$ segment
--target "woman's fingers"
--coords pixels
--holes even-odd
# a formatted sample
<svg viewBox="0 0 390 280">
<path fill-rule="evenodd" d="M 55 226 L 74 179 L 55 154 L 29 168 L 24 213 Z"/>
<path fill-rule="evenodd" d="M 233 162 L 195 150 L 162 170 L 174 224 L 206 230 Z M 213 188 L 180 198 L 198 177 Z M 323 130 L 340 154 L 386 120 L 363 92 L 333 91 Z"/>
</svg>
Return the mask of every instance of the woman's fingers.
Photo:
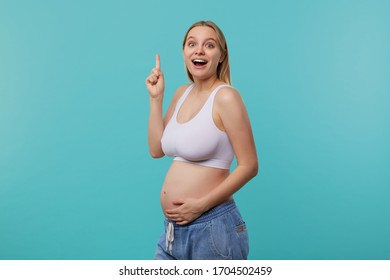
<svg viewBox="0 0 390 280">
<path fill-rule="evenodd" d="M 148 76 L 150 77 L 147 77 L 146 81 L 151 84 L 154 85 L 157 83 L 160 76 L 160 73 L 155 69 L 153 69 L 150 75 Z"/>
<path fill-rule="evenodd" d="M 156 54 L 156 69 L 160 70 L 160 55 L 158 54 Z"/>
<path fill-rule="evenodd" d="M 157 53 L 156 58 L 156 67 L 152 69 L 150 75 L 146 78 L 145 82 L 150 95 L 153 97 L 163 96 L 164 90 L 164 76 L 160 68 L 161 66 L 160 57 Z"/>
<path fill-rule="evenodd" d="M 149 76 L 146 80 L 147 85 L 148 84 L 155 85 L 157 82 L 157 77 L 154 75 Z"/>
<path fill-rule="evenodd" d="M 160 71 L 156 68 L 155 68 L 153 69 L 152 70 L 152 74 L 156 76 L 157 77 L 161 76 L 160 75 Z"/>
<path fill-rule="evenodd" d="M 153 83 L 153 85 L 157 83 L 159 78 L 160 78 L 161 74 L 161 70 L 160 72 L 157 68 L 153 68 L 151 72 L 151 73 L 147 79 L 147 81 L 149 81 L 152 85 Z"/>
</svg>

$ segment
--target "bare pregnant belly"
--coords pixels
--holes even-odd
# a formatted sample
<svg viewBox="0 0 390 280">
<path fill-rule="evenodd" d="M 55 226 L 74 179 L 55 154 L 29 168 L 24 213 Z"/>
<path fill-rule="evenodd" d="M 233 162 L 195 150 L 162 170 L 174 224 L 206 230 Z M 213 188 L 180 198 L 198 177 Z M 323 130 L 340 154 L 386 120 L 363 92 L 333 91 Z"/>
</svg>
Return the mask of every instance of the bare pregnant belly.
<svg viewBox="0 0 390 280">
<path fill-rule="evenodd" d="M 190 198 L 199 198 L 205 195 L 220 184 L 229 174 L 229 170 L 201 166 L 190 163 L 175 161 L 174 160 L 166 176 L 164 183 L 162 187 L 160 199 L 163 212 L 168 209 L 178 207 L 172 204 L 175 201 Z"/>
</svg>

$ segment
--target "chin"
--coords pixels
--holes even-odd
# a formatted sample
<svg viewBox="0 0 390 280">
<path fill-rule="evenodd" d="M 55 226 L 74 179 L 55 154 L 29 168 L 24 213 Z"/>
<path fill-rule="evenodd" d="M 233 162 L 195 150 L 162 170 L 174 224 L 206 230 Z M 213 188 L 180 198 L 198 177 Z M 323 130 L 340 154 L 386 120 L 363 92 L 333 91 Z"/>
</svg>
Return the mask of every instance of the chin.
<svg viewBox="0 0 390 280">
<path fill-rule="evenodd" d="M 213 74 L 211 74 L 202 70 L 201 71 L 197 70 L 193 71 L 190 71 L 191 74 L 194 79 L 205 80 L 213 76 Z"/>
</svg>

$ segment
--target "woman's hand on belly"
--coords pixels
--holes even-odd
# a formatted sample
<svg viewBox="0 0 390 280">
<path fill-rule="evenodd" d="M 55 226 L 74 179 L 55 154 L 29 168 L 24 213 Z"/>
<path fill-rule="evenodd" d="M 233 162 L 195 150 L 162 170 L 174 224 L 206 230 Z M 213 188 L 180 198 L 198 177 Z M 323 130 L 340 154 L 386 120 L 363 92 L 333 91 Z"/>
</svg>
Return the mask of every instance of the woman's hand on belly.
<svg viewBox="0 0 390 280">
<path fill-rule="evenodd" d="M 169 209 L 165 210 L 165 216 L 170 219 L 174 221 L 179 225 L 185 225 L 191 222 L 203 214 L 206 210 L 204 207 L 201 199 L 187 198 L 187 199 L 172 201 L 172 204 L 176 206 L 176 207 Z"/>
</svg>

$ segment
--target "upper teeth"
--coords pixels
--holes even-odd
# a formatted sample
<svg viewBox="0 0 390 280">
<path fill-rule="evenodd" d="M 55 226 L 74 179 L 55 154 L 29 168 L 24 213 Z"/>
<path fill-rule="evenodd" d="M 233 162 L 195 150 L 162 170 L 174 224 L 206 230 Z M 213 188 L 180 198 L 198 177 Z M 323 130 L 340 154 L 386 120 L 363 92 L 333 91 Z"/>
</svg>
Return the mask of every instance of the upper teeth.
<svg viewBox="0 0 390 280">
<path fill-rule="evenodd" d="M 206 63 L 206 61 L 205 60 L 195 59 L 194 62 Z"/>
</svg>

